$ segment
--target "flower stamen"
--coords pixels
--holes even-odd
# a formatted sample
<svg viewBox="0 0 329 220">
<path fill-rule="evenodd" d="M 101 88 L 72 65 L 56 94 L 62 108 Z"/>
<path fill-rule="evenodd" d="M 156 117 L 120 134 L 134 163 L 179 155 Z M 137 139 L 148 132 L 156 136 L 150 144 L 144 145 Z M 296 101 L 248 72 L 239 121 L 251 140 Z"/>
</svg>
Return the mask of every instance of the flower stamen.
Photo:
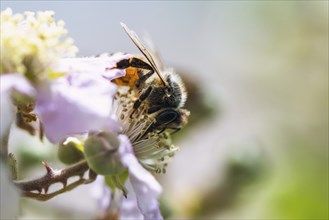
<svg viewBox="0 0 329 220">
<path fill-rule="evenodd" d="M 134 152 L 139 161 L 147 170 L 157 173 L 166 173 L 166 167 L 170 159 L 179 148 L 171 144 L 170 135 L 164 131 L 165 132 L 160 133 L 156 131 L 150 131 L 149 129 L 152 124 L 156 121 L 155 117 L 157 113 L 149 114 L 147 112 L 147 108 L 146 104 L 141 104 L 138 109 L 133 109 L 133 105 L 138 96 L 134 92 L 134 91 L 125 87 L 119 87 L 119 89 L 114 100 L 113 107 L 113 113 L 117 116 L 122 128 L 121 133 L 126 135 L 128 137 L 132 144 Z"/>
</svg>

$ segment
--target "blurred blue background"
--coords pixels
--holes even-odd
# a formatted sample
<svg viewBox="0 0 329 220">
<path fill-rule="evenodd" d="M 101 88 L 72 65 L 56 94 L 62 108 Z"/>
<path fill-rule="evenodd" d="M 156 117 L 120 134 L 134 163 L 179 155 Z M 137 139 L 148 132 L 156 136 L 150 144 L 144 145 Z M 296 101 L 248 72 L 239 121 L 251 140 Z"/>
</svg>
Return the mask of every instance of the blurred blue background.
<svg viewBox="0 0 329 220">
<path fill-rule="evenodd" d="M 141 37 L 150 35 L 165 64 L 179 69 L 202 93 L 202 104 L 213 110 L 212 116 L 193 105 L 193 110 L 199 118 L 176 142 L 181 148 L 168 168 L 167 173 L 159 178 L 164 188 L 162 204 L 165 215 L 169 217 L 257 219 L 328 219 L 328 1 L 194 1 L 160 2 L 138 1 L 113 2 L 107 1 L 1 1 L 1 11 L 9 7 L 17 14 L 25 11 L 54 10 L 56 20 L 64 20 L 70 36 L 74 39 L 81 56 L 88 56 L 106 52 L 124 51 L 130 53 L 139 53 L 118 23 L 124 22 Z M 24 200 L 22 208 L 23 217 L 64 217 L 79 218 L 87 216 L 94 216 L 96 208 L 86 190 L 90 186 L 85 186 L 45 203 L 33 202 Z M 11 141 L 14 147 L 22 144 L 18 139 Z"/>
</svg>

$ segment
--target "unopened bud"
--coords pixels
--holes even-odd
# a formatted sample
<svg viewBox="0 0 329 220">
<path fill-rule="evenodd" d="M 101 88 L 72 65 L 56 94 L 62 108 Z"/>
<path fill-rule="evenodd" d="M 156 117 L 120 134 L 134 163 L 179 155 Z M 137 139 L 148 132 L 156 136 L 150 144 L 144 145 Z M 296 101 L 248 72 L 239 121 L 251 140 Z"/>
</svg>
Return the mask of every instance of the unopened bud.
<svg viewBox="0 0 329 220">
<path fill-rule="evenodd" d="M 62 162 L 69 165 L 72 164 L 73 164 L 83 159 L 84 159 L 84 155 L 82 151 L 83 147 L 79 140 L 74 138 L 68 138 L 68 139 L 60 144 L 58 150 L 58 157 L 61 161 Z"/>
<path fill-rule="evenodd" d="M 86 159 L 90 168 L 98 174 L 105 175 L 117 175 L 123 172 L 126 168 L 122 164 L 120 160 L 120 156 L 118 150 L 120 144 L 119 140 L 115 134 L 103 132 L 99 132 L 88 137 L 84 145 L 84 151 Z"/>
</svg>

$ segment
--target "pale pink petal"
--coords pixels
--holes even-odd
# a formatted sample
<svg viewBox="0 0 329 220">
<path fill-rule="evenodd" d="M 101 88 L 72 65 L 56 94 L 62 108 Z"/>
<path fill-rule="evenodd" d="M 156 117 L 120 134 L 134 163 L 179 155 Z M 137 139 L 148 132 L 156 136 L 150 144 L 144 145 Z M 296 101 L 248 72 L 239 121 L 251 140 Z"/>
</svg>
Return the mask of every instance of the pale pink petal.
<svg viewBox="0 0 329 220">
<path fill-rule="evenodd" d="M 160 185 L 154 177 L 148 171 L 144 169 L 138 161 L 134 154 L 130 143 L 128 139 L 125 135 L 119 135 L 119 139 L 121 140 L 121 144 L 119 150 L 121 156 L 121 160 L 122 164 L 128 168 L 129 172 L 129 179 L 133 190 L 136 196 L 136 204 L 141 213 L 145 219 L 163 219 L 160 212 L 159 205 L 157 200 L 162 191 L 162 189 Z"/>
</svg>

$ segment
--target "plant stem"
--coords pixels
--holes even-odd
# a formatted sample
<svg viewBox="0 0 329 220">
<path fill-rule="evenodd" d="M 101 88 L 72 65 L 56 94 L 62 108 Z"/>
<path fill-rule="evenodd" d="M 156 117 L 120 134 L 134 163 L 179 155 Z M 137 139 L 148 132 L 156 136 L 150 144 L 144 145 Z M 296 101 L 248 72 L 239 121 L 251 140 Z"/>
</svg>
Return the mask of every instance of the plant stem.
<svg viewBox="0 0 329 220">
<path fill-rule="evenodd" d="M 15 185 L 22 190 L 22 196 L 36 199 L 41 201 L 45 201 L 50 199 L 58 195 L 71 190 L 82 184 L 87 184 L 93 182 L 98 175 L 91 170 L 89 170 L 89 175 L 88 179 L 83 178 L 86 171 L 88 171 L 89 167 L 86 161 L 84 160 L 74 164 L 67 168 L 60 170 L 55 170 L 46 163 L 42 162 L 48 172 L 43 176 L 39 178 L 33 180 L 27 181 L 14 181 Z M 59 182 L 63 184 L 63 188 L 57 191 L 47 194 L 48 190 L 51 185 Z M 68 179 L 74 176 L 79 176 L 80 179 L 74 182 L 67 185 Z M 39 193 L 31 192 L 33 191 L 37 191 Z"/>
</svg>

